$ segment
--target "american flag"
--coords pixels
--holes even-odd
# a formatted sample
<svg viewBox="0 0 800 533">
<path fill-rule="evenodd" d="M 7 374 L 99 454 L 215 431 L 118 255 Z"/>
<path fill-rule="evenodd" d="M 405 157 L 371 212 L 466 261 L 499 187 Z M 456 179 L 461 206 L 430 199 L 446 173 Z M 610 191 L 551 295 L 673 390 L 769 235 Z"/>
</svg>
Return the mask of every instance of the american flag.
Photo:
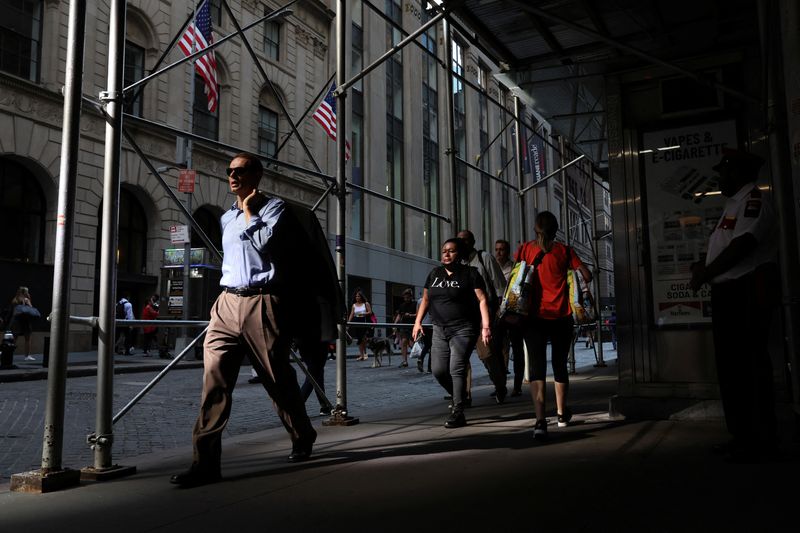
<svg viewBox="0 0 800 533">
<path fill-rule="evenodd" d="M 189 25 L 179 41 L 178 45 L 186 56 L 208 47 L 213 41 L 210 8 L 211 0 L 205 0 L 197 11 L 196 20 Z M 211 113 L 216 111 L 219 98 L 217 76 L 217 66 L 214 52 L 212 51 L 201 56 L 195 60 L 195 69 L 205 82 L 205 90 L 208 100 L 208 109 Z"/>
<path fill-rule="evenodd" d="M 337 137 L 336 99 L 334 94 L 335 88 L 335 81 L 331 86 L 323 101 L 314 113 L 313 118 L 320 124 L 327 134 L 332 140 L 336 141 Z M 346 149 L 345 155 L 348 161 L 350 158 L 350 146 L 349 142 L 345 141 Z"/>
</svg>

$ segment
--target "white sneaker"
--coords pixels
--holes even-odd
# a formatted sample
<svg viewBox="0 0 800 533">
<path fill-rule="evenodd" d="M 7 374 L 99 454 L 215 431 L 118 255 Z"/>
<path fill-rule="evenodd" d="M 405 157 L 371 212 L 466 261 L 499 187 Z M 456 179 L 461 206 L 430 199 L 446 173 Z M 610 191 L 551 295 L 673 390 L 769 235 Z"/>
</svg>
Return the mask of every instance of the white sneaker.
<svg viewBox="0 0 800 533">
<path fill-rule="evenodd" d="M 34 356 L 29 355 L 25 357 L 26 362 L 27 361 L 34 361 L 36 360 Z"/>
</svg>

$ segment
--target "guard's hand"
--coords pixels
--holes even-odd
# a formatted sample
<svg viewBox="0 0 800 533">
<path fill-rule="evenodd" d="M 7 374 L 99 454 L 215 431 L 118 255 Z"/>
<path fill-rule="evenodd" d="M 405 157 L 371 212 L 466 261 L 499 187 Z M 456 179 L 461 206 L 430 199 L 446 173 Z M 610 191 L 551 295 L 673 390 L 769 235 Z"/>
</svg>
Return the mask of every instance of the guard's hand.
<svg viewBox="0 0 800 533">
<path fill-rule="evenodd" d="M 412 330 L 412 338 L 415 342 L 416 341 L 423 335 L 424 335 L 421 325 L 415 324 Z"/>
<path fill-rule="evenodd" d="M 696 262 L 691 265 L 691 269 L 692 275 L 690 282 L 690 288 L 696 293 L 705 282 L 706 274 L 706 269 L 704 264 L 700 262 Z"/>
</svg>

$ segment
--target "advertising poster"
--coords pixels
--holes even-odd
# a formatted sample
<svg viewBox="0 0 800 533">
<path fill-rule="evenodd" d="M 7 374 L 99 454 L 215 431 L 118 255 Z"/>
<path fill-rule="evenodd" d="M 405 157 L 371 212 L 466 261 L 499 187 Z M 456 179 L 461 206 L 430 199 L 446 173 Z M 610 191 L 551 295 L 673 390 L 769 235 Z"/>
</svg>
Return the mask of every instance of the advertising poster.
<svg viewBox="0 0 800 533">
<path fill-rule="evenodd" d="M 654 320 L 657 326 L 711 323 L 710 291 L 706 285 L 695 295 L 689 287 L 691 263 L 704 261 L 709 237 L 719 219 L 726 199 L 719 192 L 716 173 L 711 168 L 721 160 L 724 148 L 737 146 L 735 120 L 645 133 L 640 152 L 644 165 L 649 233 Z"/>
</svg>

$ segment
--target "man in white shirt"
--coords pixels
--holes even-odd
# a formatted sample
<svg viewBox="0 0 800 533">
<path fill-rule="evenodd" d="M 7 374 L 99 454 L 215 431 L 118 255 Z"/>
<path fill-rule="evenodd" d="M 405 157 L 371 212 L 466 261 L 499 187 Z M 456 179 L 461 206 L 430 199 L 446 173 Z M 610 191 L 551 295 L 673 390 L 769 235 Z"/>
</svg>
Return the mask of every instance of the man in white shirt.
<svg viewBox="0 0 800 533">
<path fill-rule="evenodd" d="M 507 240 L 499 239 L 495 243 L 495 258 L 503 273 L 506 283 L 507 283 L 515 263 L 510 256 L 510 244 Z"/>
<path fill-rule="evenodd" d="M 720 174 L 720 191 L 728 198 L 721 217 L 710 237 L 705 261 L 693 264 L 691 286 L 696 291 L 705 283 L 711 284 L 712 322 L 719 387 L 728 430 L 732 436 L 732 441 L 715 447 L 715 452 L 724 453 L 731 462 L 754 462 L 767 458 L 775 452 L 777 426 L 774 407 L 772 366 L 767 346 L 770 317 L 773 308 L 779 299 L 778 273 L 776 263 L 776 222 L 772 206 L 764 193 L 755 183 L 759 169 L 764 162 L 760 157 L 741 151 L 727 151 L 720 163 L 712 168 Z"/>
</svg>

